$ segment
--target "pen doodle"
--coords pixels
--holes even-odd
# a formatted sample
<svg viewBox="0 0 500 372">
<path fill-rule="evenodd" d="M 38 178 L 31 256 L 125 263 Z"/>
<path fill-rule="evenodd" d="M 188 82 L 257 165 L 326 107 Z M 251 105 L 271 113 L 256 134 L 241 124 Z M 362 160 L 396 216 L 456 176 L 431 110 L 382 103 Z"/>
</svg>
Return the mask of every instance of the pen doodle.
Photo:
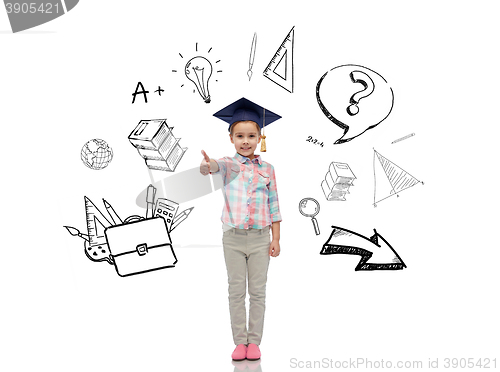
<svg viewBox="0 0 500 372">
<path fill-rule="evenodd" d="M 294 65 L 293 61 L 294 49 L 294 26 L 292 28 L 281 44 L 266 68 L 263 73 L 263 75 L 292 94 L 294 90 Z"/>
<path fill-rule="evenodd" d="M 400 270 L 407 267 L 401 258 L 391 245 L 374 229 L 374 234 L 369 238 L 352 231 L 336 226 L 332 226 L 332 233 L 321 249 L 320 254 L 324 255 L 345 254 L 362 256 L 354 271 L 393 270 Z"/>
<path fill-rule="evenodd" d="M 378 203 L 394 195 L 399 197 L 399 193 L 419 183 L 424 184 L 424 183 L 418 180 L 400 167 L 380 154 L 374 149 L 373 165 L 374 173 L 374 207 L 376 207 Z"/>
</svg>

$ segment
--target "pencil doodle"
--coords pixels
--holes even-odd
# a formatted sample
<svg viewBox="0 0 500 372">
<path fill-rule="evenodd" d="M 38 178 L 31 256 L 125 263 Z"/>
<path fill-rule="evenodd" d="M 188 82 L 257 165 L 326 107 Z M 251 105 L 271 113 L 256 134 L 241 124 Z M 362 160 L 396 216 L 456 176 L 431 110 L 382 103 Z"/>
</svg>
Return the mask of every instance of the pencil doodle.
<svg viewBox="0 0 500 372">
<path fill-rule="evenodd" d="M 390 143 L 393 144 L 409 138 L 415 135 L 415 133 L 411 133 L 411 134 L 405 136 L 396 140 L 395 140 L 392 142 Z"/>
<path fill-rule="evenodd" d="M 349 64 L 335 67 L 325 73 L 319 80 L 316 87 L 316 98 L 320 108 L 326 117 L 337 126 L 344 130 L 342 137 L 336 140 L 333 144 L 341 144 L 352 140 L 366 131 L 375 127 L 387 118 L 393 109 L 394 97 L 392 89 L 381 75 L 370 69 L 362 66 Z M 363 86 L 361 90 L 359 85 Z"/>
<path fill-rule="evenodd" d="M 369 238 L 341 227 L 332 226 L 332 232 L 330 236 L 323 246 L 320 252 L 321 255 L 344 254 L 362 256 L 354 271 L 393 270 L 400 270 L 407 267 L 401 258 L 391 245 L 374 228 L 374 234 Z"/>
<path fill-rule="evenodd" d="M 320 206 L 317 200 L 308 197 L 303 199 L 299 202 L 299 210 L 301 214 L 307 217 L 311 217 L 311 218 L 314 228 L 316 235 L 320 234 L 318 223 L 315 217 L 319 212 L 320 210 Z"/>
<path fill-rule="evenodd" d="M 380 154 L 374 149 L 373 165 L 374 171 L 374 201 L 373 205 L 376 207 L 379 202 L 395 195 L 399 197 L 398 193 L 420 183 L 425 184 L 418 180 L 400 167 Z"/>
<path fill-rule="evenodd" d="M 292 28 L 281 44 L 266 68 L 263 72 L 264 76 L 291 93 L 293 93 L 294 87 L 294 66 L 293 62 L 294 46 L 294 26 Z"/>
<path fill-rule="evenodd" d="M 200 55 L 196 55 L 188 60 L 183 69 L 185 77 L 193 83 L 196 89 L 193 90 L 193 94 L 197 91 L 206 104 L 211 102 L 211 98 L 208 84 L 214 70 L 212 63 L 208 58 Z M 198 42 L 195 47 L 196 54 L 198 54 Z M 216 73 L 221 73 L 223 70 L 216 70 Z M 179 52 L 179 56 L 184 59 L 183 55 Z M 208 54 L 211 52 L 212 48 L 210 48 L 207 53 Z M 176 74 L 179 70 L 172 70 Z M 216 64 L 220 62 L 220 60 L 216 60 Z M 180 86 L 183 87 L 184 83 Z"/>
<path fill-rule="evenodd" d="M 173 128 L 167 125 L 166 119 L 155 119 L 151 120 L 141 120 L 135 128 L 130 134 L 128 138 L 132 145 L 137 148 L 140 156 L 145 159 L 145 163 L 149 169 L 173 172 L 176 168 L 187 148 L 181 148 L 179 142 L 181 138 L 175 138 L 172 132 Z"/>
<path fill-rule="evenodd" d="M 353 183 L 356 178 L 348 164 L 336 162 L 331 162 L 331 163 L 324 179 L 321 184 L 322 189 L 325 196 L 328 201 L 345 201 L 345 195 L 349 193 L 350 186 L 353 186 Z"/>
<path fill-rule="evenodd" d="M 194 206 L 178 214 L 176 213 L 179 205 L 175 202 L 164 199 L 155 200 L 156 188 L 150 184 L 148 188 L 147 201 L 148 209 L 145 218 L 136 214 L 123 219 L 118 214 L 109 202 L 103 199 L 106 210 L 109 214 L 110 220 L 104 216 L 89 198 L 84 197 L 87 223 L 87 234 L 82 234 L 76 227 L 64 226 L 71 235 L 79 237 L 84 240 L 84 250 L 87 258 L 95 262 L 105 261 L 114 266 L 118 276 L 129 276 L 167 268 L 175 267 L 177 260 L 169 233 L 187 218 L 194 208 Z M 156 201 L 156 210 L 153 209 Z"/>
<path fill-rule="evenodd" d="M 84 164 L 89 168 L 95 170 L 99 170 L 103 169 L 107 167 L 111 161 L 113 157 L 113 152 L 111 147 L 107 143 L 107 142 L 101 139 L 92 139 L 85 143 L 81 150 L 81 159 Z"/>
<path fill-rule="evenodd" d="M 172 225 L 170 231 L 170 232 L 174 230 L 178 225 L 188 218 L 188 217 L 194 208 L 195 207 L 191 207 L 185 210 L 184 210 L 178 214 L 173 218 Z"/>
<path fill-rule="evenodd" d="M 122 220 L 111 205 L 104 199 L 103 198 L 103 202 L 108 213 L 109 214 L 114 225 L 118 224 L 122 224 L 123 222 Z"/>
</svg>

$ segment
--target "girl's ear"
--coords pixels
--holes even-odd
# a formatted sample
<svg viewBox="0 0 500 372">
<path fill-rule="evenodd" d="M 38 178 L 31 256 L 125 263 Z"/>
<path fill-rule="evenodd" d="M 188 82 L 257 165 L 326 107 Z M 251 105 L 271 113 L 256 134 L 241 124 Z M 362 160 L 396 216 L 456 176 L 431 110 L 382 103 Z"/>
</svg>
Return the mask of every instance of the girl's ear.
<svg viewBox="0 0 500 372">
<path fill-rule="evenodd" d="M 259 135 L 258 143 L 260 143 L 262 138 L 262 135 Z"/>
<path fill-rule="evenodd" d="M 229 134 L 230 139 L 231 143 L 235 144 L 234 143 L 233 138 L 231 134 Z"/>
</svg>

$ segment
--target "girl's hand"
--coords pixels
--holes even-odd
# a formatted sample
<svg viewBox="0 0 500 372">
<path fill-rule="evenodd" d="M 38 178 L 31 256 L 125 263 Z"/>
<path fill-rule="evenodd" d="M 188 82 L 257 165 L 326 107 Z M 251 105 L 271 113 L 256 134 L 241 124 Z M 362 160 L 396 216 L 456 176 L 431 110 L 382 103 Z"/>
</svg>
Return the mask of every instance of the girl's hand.
<svg viewBox="0 0 500 372">
<path fill-rule="evenodd" d="M 277 240 L 273 240 L 270 245 L 269 250 L 269 256 L 274 257 L 275 257 L 279 256 L 280 252 L 280 248 L 279 241 Z"/>
<path fill-rule="evenodd" d="M 200 173 L 204 175 L 208 175 L 209 174 L 211 170 L 210 167 L 211 167 L 210 163 L 210 159 L 203 149 L 202 151 L 201 151 L 204 158 L 201 163 L 200 166 Z"/>
</svg>

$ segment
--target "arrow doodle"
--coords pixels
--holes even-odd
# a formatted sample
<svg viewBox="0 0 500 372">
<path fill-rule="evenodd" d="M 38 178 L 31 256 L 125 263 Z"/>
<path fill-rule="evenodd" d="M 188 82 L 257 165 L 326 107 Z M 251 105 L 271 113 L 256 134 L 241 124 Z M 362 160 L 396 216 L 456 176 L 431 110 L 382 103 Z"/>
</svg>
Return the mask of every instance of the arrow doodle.
<svg viewBox="0 0 500 372">
<path fill-rule="evenodd" d="M 388 242 L 374 229 L 374 234 L 369 238 L 349 230 L 340 227 L 332 226 L 333 229 L 328 241 L 324 244 L 320 254 L 324 255 L 339 254 L 360 255 L 361 259 L 355 269 L 355 271 L 378 270 L 400 270 L 407 267 L 401 258 Z"/>
</svg>

